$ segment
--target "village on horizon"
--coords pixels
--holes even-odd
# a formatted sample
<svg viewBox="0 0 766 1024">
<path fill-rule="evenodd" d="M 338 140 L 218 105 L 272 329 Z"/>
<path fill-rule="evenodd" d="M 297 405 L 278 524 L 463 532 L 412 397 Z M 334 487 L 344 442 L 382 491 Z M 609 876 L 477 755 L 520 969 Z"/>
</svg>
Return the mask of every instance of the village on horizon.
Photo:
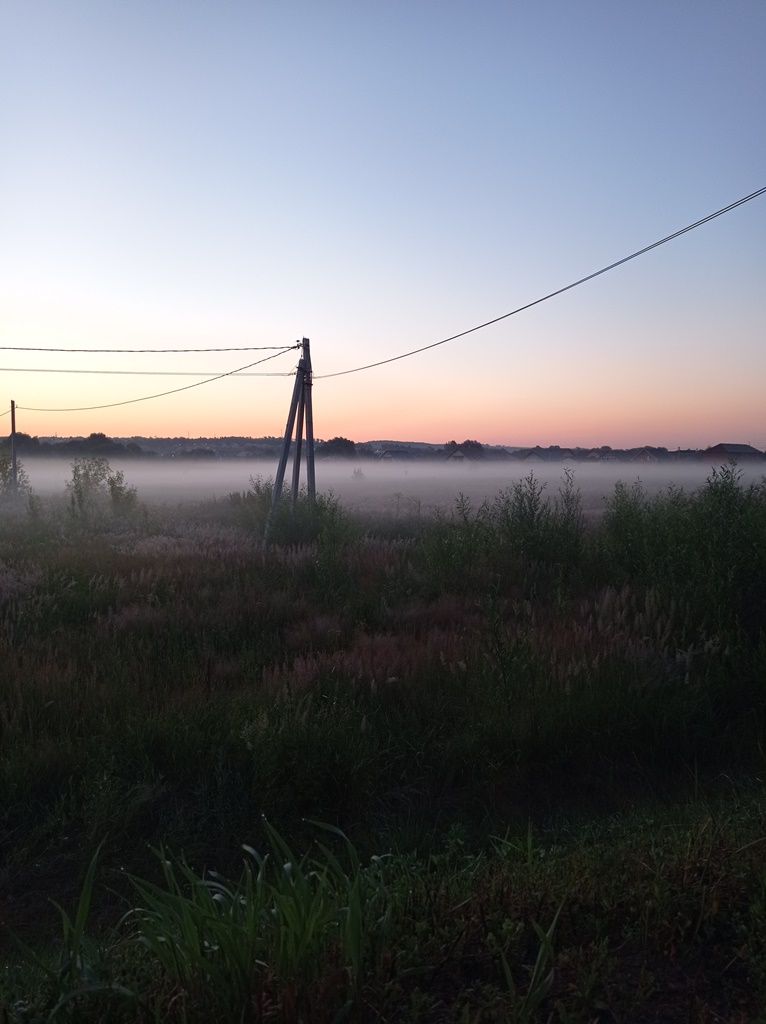
<svg viewBox="0 0 766 1024">
<path fill-rule="evenodd" d="M 355 442 L 343 436 L 316 442 L 316 457 L 389 461 L 511 461 L 531 464 L 557 462 L 627 462 L 650 463 L 704 461 L 766 461 L 766 453 L 750 444 L 723 442 L 703 449 L 685 448 L 669 449 L 665 447 L 648 445 L 628 448 L 599 447 L 523 446 L 483 444 L 475 440 L 451 441 L 441 445 L 425 442 L 382 440 Z M 103 433 L 92 433 L 87 437 L 35 437 L 19 432 L 15 435 L 17 452 L 22 457 L 63 457 L 96 456 L 132 458 L 235 459 L 253 459 L 278 458 L 283 439 L 271 436 L 256 438 L 240 436 L 190 438 L 186 437 L 109 437 Z M 0 447 L 8 446 L 9 441 L 4 439 Z"/>
</svg>

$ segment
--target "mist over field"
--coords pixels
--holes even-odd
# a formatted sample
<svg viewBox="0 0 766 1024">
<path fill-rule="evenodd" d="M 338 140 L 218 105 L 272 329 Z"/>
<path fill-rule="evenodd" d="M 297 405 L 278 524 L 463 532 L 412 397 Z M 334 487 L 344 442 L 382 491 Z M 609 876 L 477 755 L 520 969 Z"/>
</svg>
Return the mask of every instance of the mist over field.
<svg viewBox="0 0 766 1024">
<path fill-rule="evenodd" d="M 648 494 L 655 494 L 673 484 L 693 491 L 703 484 L 717 464 L 698 461 L 689 464 L 615 463 L 528 463 L 519 462 L 446 464 L 442 461 L 382 462 L 349 459 L 317 461 L 317 490 L 334 494 L 348 510 L 397 516 L 424 515 L 450 507 L 461 492 L 477 505 L 532 473 L 545 487 L 545 496 L 555 496 L 566 469 L 572 470 L 576 486 L 581 490 L 585 515 L 598 515 L 618 480 L 629 484 L 639 480 Z M 251 478 L 273 479 L 277 465 L 275 460 L 109 460 L 113 468 L 123 470 L 128 484 L 137 488 L 140 500 L 173 503 L 226 497 L 229 493 L 247 490 Z M 71 462 L 65 459 L 28 459 L 23 463 L 33 489 L 42 496 L 62 492 L 71 476 Z M 763 463 L 739 466 L 744 484 L 764 478 Z M 291 465 L 287 465 L 286 486 L 291 480 Z"/>
</svg>

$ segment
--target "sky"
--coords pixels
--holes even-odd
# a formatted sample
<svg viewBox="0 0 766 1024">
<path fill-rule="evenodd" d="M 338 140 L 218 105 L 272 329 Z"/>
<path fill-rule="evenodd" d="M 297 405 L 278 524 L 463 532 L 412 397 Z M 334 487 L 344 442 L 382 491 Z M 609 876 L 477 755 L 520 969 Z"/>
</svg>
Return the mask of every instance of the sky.
<svg viewBox="0 0 766 1024">
<path fill-rule="evenodd" d="M 766 184 L 766 4 L 761 0 L 616 3 L 612 0 L 311 2 L 1 0 L 0 25 L 0 346 L 107 348 L 283 346 L 309 336 L 317 376 L 425 345 L 525 304 Z M 370 371 L 315 382 L 316 436 L 526 444 L 703 446 L 729 440 L 766 446 L 766 201 L 765 196 L 628 265 L 540 306 L 440 348 Z M 190 384 L 190 377 L 10 372 L 53 368 L 223 373 L 269 353 L 130 355 L 0 351 L 0 411 L 18 402 L 18 429 L 35 435 L 279 435 L 284 429 L 292 385 L 290 377 L 231 377 L 159 399 L 88 412 L 31 412 L 118 402 Z M 262 367 L 288 373 L 297 362 L 292 351 Z"/>
</svg>

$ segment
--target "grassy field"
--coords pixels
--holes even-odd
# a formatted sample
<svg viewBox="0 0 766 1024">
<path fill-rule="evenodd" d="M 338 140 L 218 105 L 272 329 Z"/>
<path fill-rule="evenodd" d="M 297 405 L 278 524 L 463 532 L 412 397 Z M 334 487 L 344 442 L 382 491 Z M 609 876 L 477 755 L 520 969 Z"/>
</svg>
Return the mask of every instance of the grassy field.
<svg viewBox="0 0 766 1024">
<path fill-rule="evenodd" d="M 260 542 L 271 493 L 261 482 L 225 500 L 167 509 L 144 507 L 121 475 L 91 461 L 76 465 L 66 496 L 12 499 L 0 465 L 0 665 L 0 1021 L 140 1021 L 751 1021 L 766 1003 L 766 813 L 762 784 L 766 715 L 766 490 L 724 467 L 694 494 L 672 489 L 654 497 L 618 484 L 601 522 L 586 525 L 575 480 L 550 495 L 532 476 L 477 509 L 460 497 L 449 515 L 355 520 L 330 498 L 277 514 L 268 548 Z"/>
</svg>

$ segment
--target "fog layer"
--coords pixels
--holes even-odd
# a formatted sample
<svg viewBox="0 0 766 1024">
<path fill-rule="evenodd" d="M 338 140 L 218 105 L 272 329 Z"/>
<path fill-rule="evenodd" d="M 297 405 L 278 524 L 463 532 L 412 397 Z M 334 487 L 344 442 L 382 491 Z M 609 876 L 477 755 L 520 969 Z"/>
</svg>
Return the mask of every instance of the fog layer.
<svg viewBox="0 0 766 1024">
<path fill-rule="evenodd" d="M 639 479 L 650 495 L 674 484 L 692 490 L 702 485 L 715 467 L 703 462 L 659 464 L 619 463 L 576 464 L 500 462 L 447 463 L 434 461 L 384 462 L 350 460 L 317 462 L 317 490 L 334 493 L 348 509 L 397 515 L 422 514 L 449 507 L 461 492 L 477 505 L 532 473 L 545 487 L 546 495 L 556 495 L 566 467 L 571 469 L 582 493 L 585 512 L 598 513 L 617 482 L 633 483 Z M 123 469 L 127 483 L 137 488 L 140 500 L 165 503 L 226 497 L 230 492 L 247 490 L 251 478 L 273 479 L 277 463 L 269 460 L 174 461 L 122 460 L 109 460 L 114 469 Z M 23 464 L 33 489 L 42 496 L 63 492 L 72 467 L 67 460 L 29 459 Z M 766 466 L 756 463 L 739 467 L 745 482 L 762 479 Z M 289 465 L 286 485 L 291 478 Z"/>
</svg>

